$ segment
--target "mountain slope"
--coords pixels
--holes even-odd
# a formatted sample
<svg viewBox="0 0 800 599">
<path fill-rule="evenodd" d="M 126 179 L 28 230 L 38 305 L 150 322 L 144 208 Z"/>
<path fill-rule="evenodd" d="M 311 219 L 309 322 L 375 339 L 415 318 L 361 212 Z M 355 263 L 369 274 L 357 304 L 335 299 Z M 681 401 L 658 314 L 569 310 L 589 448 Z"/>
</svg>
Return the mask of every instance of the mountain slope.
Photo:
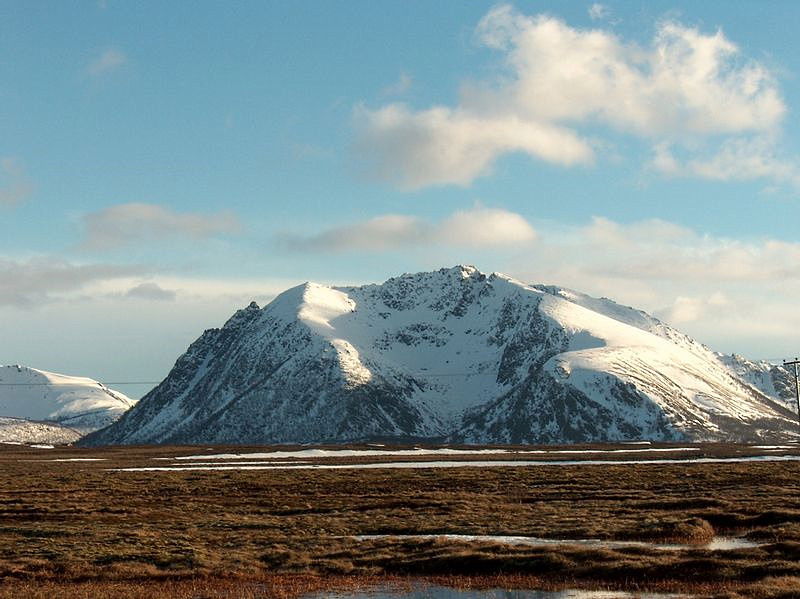
<svg viewBox="0 0 800 599">
<path fill-rule="evenodd" d="M 71 444 L 81 438 L 81 433 L 71 428 L 54 423 L 39 422 L 22 419 L 0 417 L 0 443 L 21 444 L 50 444 L 57 445 Z"/>
<path fill-rule="evenodd" d="M 221 329 L 208 329 L 179 359 L 167 378 L 115 424 L 86 438 L 86 444 L 141 443 L 252 443 L 341 441 L 371 438 L 432 438 L 474 443 L 564 442 L 622 439 L 758 439 L 781 433 L 791 426 L 792 413 L 740 378 L 707 348 L 643 312 L 556 287 L 530 286 L 500 274 L 485 275 L 470 266 L 396 277 L 380 285 L 335 288 L 309 283 L 286 291 L 263 309 L 254 304 L 236 313 Z"/>
<path fill-rule="evenodd" d="M 59 442 L 72 442 L 84 434 L 109 425 L 136 403 L 132 399 L 89 378 L 68 376 L 16 365 L 0 366 L 0 439 L 6 441 L 29 442 L 40 442 L 44 438 L 50 439 L 57 438 Z"/>
<path fill-rule="evenodd" d="M 789 370 L 786 366 L 773 364 L 763 361 L 751 361 L 739 355 L 719 355 L 719 360 L 738 376 L 751 385 L 784 406 L 791 411 L 797 412 L 797 405 L 794 372 Z"/>
</svg>

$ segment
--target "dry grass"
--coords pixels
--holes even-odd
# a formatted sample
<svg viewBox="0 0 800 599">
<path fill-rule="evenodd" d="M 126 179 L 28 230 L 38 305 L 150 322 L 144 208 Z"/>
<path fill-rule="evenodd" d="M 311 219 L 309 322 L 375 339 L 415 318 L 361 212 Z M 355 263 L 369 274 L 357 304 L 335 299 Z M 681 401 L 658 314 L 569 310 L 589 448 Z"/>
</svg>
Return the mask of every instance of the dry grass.
<svg viewBox="0 0 800 599">
<path fill-rule="evenodd" d="M 176 455 L 177 449 L 152 448 L 37 451 L 4 447 L 0 457 L 0 597 L 38 597 L 290 597 L 333 584 L 345 588 L 374 582 L 375 577 L 429 577 L 476 585 L 505 576 L 506 583 L 522 587 L 579 587 L 693 590 L 716 596 L 790 597 L 800 586 L 800 462 L 765 463 L 392 470 L 283 470 L 194 472 L 107 472 L 113 466 L 140 465 L 154 457 Z M 351 534 L 434 534 L 445 533 L 521 535 L 561 538 L 639 539 L 700 544 L 715 534 L 740 534 L 769 543 L 763 547 L 729 552 L 663 552 L 648 548 L 603 549 L 574 546 L 512 547 L 492 543 L 466 544 L 440 540 L 379 539 L 357 543 Z M 38 462 L 54 457 L 104 457 L 106 462 Z M 734 454 L 744 450 L 730 446 L 703 447 L 704 454 Z"/>
</svg>

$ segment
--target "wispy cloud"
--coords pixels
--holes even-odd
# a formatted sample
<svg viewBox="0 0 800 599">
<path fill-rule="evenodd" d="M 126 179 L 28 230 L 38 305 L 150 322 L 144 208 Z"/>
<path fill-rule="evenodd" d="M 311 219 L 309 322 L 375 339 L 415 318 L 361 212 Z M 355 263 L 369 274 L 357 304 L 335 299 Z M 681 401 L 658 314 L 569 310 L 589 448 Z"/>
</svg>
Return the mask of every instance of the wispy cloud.
<svg viewBox="0 0 800 599">
<path fill-rule="evenodd" d="M 177 212 L 160 205 L 140 203 L 130 203 L 112 206 L 83 216 L 84 238 L 80 245 L 83 250 L 101 250 L 115 248 L 142 241 L 159 241 L 180 238 L 203 239 L 215 236 L 236 233 L 242 228 L 238 220 L 232 213 L 205 214 L 189 212 Z"/>
<path fill-rule="evenodd" d="M 485 248 L 525 244 L 532 242 L 537 237 L 533 227 L 519 214 L 499 209 L 477 207 L 470 210 L 458 211 L 438 222 L 432 222 L 408 215 L 382 215 L 368 220 L 332 228 L 310 236 L 285 235 L 281 241 L 291 249 L 301 251 L 386 251 L 412 247 L 428 246 L 479 247 Z"/>
<path fill-rule="evenodd" d="M 137 284 L 126 291 L 124 297 L 157 301 L 174 301 L 177 294 L 175 290 L 164 288 L 155 282 L 150 281 Z"/>
<path fill-rule="evenodd" d="M 34 185 L 27 176 L 23 167 L 19 161 L 12 157 L 4 157 L 0 159 L 0 206 L 12 206 L 18 204 L 34 192 Z"/>
<path fill-rule="evenodd" d="M 668 165 L 684 175 L 713 179 L 743 163 L 750 168 L 738 169 L 739 179 L 768 179 L 793 182 L 798 172 L 793 160 L 781 159 L 776 149 L 786 108 L 774 74 L 763 64 L 743 56 L 735 44 L 720 31 L 706 33 L 675 21 L 661 21 L 647 47 L 626 41 L 610 30 L 574 28 L 554 16 L 527 16 L 504 4 L 492 9 L 478 24 L 476 36 L 481 44 L 500 53 L 503 59 L 494 77 L 484 81 L 463 83 L 458 104 L 415 110 L 400 102 L 373 109 L 362 106 L 355 108 L 356 146 L 373 175 L 406 189 L 445 184 L 465 185 L 491 172 L 494 161 L 506 154 L 519 151 L 541 161 L 564 166 L 585 165 L 595 163 L 598 130 L 633 137 L 659 148 L 663 158 L 676 147 L 685 155 L 685 160 L 663 161 L 650 166 Z M 736 147 L 755 143 L 761 146 L 756 161 Z M 713 163 L 704 166 L 697 161 L 710 156 Z M 592 12 L 599 16 L 608 12 L 601 6 Z"/>
<path fill-rule="evenodd" d="M 127 63 L 128 59 L 126 55 L 120 50 L 113 48 L 108 48 L 88 64 L 86 70 L 89 75 L 96 77 L 115 71 Z"/>
<path fill-rule="evenodd" d="M 571 237 L 571 242 L 577 246 L 577 252 L 585 256 L 579 263 L 587 264 L 608 276 L 635 281 L 661 280 L 690 282 L 703 281 L 754 283 L 761 281 L 778 281 L 785 278 L 800 278 L 800 243 L 788 242 L 775 239 L 739 240 L 700 234 L 689 228 L 659 220 L 650 220 L 621 224 L 605 218 L 595 217 L 590 224 L 577 230 Z"/>
<path fill-rule="evenodd" d="M 690 175 L 723 181 L 745 181 L 753 179 L 768 179 L 780 183 L 787 183 L 800 189 L 800 160 L 794 157 L 781 156 L 773 140 L 763 137 L 735 137 L 724 141 L 710 156 L 702 156 L 688 159 L 682 164 L 677 160 L 674 166 L 676 172 L 667 171 L 667 174 Z"/>
<path fill-rule="evenodd" d="M 611 12 L 608 6 L 600 3 L 595 2 L 589 7 L 588 12 L 589 17 L 593 20 L 601 20 L 606 19 L 610 16 Z"/>
<path fill-rule="evenodd" d="M 381 96 L 397 96 L 405 94 L 413 86 L 413 78 L 408 73 L 402 72 L 396 81 L 382 89 L 381 92 Z"/>
<path fill-rule="evenodd" d="M 792 299 L 800 294 L 800 243 L 771 238 L 735 239 L 703 232 L 671 222 L 654 219 L 623 223 L 596 216 L 583 226 L 538 225 L 539 239 L 526 250 L 524 257 L 511 258 L 500 268 L 523 280 L 561 285 L 599 296 L 605 296 L 650 312 L 718 349 L 744 352 L 757 357 L 760 348 L 791 345 L 796 342 L 796 331 L 800 323 Z"/>
<path fill-rule="evenodd" d="M 41 257 L 25 260 L 17 260 L 0 257 L 0 305 L 28 307 L 51 302 L 65 294 L 78 291 L 89 285 L 104 281 L 128 277 L 143 271 L 143 267 L 108 264 L 76 264 L 54 257 Z"/>
</svg>

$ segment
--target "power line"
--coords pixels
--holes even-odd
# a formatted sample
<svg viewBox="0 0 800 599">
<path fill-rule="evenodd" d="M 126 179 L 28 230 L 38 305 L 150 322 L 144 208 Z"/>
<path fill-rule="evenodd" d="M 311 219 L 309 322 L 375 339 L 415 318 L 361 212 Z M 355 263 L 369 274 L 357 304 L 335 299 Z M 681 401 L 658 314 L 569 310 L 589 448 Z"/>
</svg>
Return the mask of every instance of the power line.
<svg viewBox="0 0 800 599">
<path fill-rule="evenodd" d="M 432 373 L 421 371 L 410 373 L 408 375 L 423 377 L 460 377 L 483 376 L 495 376 L 495 374 L 489 373 L 462 372 L 450 373 Z M 137 381 L 95 382 L 95 384 L 102 386 L 141 385 L 157 385 L 164 381 Z M 36 386 L 79 386 L 81 383 L 0 383 L 0 386 L 35 387 Z"/>
<path fill-rule="evenodd" d="M 81 383 L 0 383 L 0 386 L 20 386 L 24 387 L 45 386 L 82 386 Z M 100 386 L 108 386 L 133 385 L 158 384 L 162 381 L 124 381 L 122 382 L 98 382 L 87 385 L 88 386 L 92 386 L 96 384 Z"/>
</svg>

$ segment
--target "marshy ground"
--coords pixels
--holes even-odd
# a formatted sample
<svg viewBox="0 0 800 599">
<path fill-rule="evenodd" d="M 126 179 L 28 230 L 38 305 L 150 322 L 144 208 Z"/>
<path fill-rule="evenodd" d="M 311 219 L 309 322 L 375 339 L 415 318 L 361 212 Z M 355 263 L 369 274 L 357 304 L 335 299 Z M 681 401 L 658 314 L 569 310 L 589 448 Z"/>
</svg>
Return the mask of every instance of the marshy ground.
<svg viewBox="0 0 800 599">
<path fill-rule="evenodd" d="M 462 587 L 589 588 L 688 592 L 701 596 L 779 598 L 800 597 L 800 461 L 692 462 L 698 458 L 800 455 L 800 448 L 717 445 L 652 446 L 668 451 L 627 453 L 642 446 L 586 446 L 603 453 L 551 453 L 447 456 L 447 460 L 619 460 L 639 463 L 420 468 L 119 471 L 128 468 L 188 464 L 166 458 L 196 454 L 266 452 L 269 448 L 191 448 L 35 449 L 18 446 L 0 446 L 0 597 L 289 597 L 322 589 L 355 587 L 391 580 L 398 584 L 420 578 Z M 667 551 L 647 546 L 512 546 L 494 542 L 384 537 L 357 541 L 356 535 L 504 535 L 570 539 L 639 540 L 697 545 L 689 550 Z M 306 465 L 322 465 L 409 461 L 409 456 L 357 456 L 302 458 Z M 728 551 L 710 551 L 701 546 L 715 535 L 744 536 L 760 545 Z M 244 455 L 223 461 L 227 465 L 257 461 Z M 268 460 L 296 464 L 301 458 L 281 458 Z M 419 456 L 418 461 L 441 460 L 439 456 Z"/>
</svg>

